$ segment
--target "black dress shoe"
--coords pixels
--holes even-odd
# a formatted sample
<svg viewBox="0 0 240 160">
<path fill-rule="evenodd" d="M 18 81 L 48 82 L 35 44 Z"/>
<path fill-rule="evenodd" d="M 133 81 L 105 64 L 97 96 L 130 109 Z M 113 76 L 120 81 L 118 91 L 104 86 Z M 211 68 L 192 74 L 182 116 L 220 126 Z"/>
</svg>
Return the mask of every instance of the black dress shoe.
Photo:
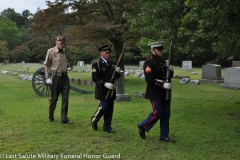
<svg viewBox="0 0 240 160">
<path fill-rule="evenodd" d="M 114 133 L 116 132 L 110 129 L 108 130 L 103 131 L 105 132 L 110 133 Z"/>
<path fill-rule="evenodd" d="M 96 124 L 92 122 L 91 123 L 92 127 L 94 130 L 98 130 L 97 124 Z"/>
<path fill-rule="evenodd" d="M 69 120 L 62 122 L 64 124 L 73 124 L 73 122 Z"/>
<path fill-rule="evenodd" d="M 141 137 L 141 138 L 145 139 L 145 130 L 141 125 L 139 122 L 138 126 L 139 130 L 139 134 Z"/>
<path fill-rule="evenodd" d="M 160 141 L 166 142 L 170 142 L 175 143 L 176 141 L 169 138 L 161 138 Z"/>
<path fill-rule="evenodd" d="M 54 122 L 54 119 L 50 119 L 49 117 L 49 122 Z"/>
</svg>

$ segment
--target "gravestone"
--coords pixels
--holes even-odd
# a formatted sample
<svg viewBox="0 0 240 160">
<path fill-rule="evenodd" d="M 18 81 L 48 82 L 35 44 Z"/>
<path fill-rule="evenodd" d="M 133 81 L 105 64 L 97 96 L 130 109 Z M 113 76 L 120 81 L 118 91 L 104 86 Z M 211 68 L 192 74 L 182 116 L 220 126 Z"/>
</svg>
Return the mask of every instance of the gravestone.
<svg viewBox="0 0 240 160">
<path fill-rule="evenodd" d="M 224 73 L 224 83 L 221 83 L 220 86 L 225 87 L 237 89 L 240 89 L 240 67 L 232 67 L 228 68 L 225 68 Z"/>
<path fill-rule="evenodd" d="M 143 66 L 145 62 L 146 61 L 139 61 L 139 66 L 142 67 L 143 67 Z"/>
<path fill-rule="evenodd" d="M 169 61 L 169 60 L 165 60 L 168 67 Z M 170 65 L 171 65 L 171 64 L 170 63 Z"/>
<path fill-rule="evenodd" d="M 221 65 L 213 64 L 205 64 L 207 65 L 203 65 L 202 68 L 202 79 L 206 79 L 217 80 L 221 80 L 222 76 L 221 75 Z"/>
<path fill-rule="evenodd" d="M 180 81 L 180 83 L 187 84 L 191 81 L 190 80 L 189 78 L 182 78 Z"/>
<path fill-rule="evenodd" d="M 240 61 L 232 61 L 232 67 L 240 67 Z"/>
<path fill-rule="evenodd" d="M 191 80 L 189 83 L 189 84 L 194 85 L 199 85 L 200 83 L 200 81 L 198 80 Z"/>
<path fill-rule="evenodd" d="M 125 94 L 125 82 L 124 84 L 125 79 L 125 75 L 123 71 L 121 71 L 120 74 L 121 74 L 120 76 L 116 81 L 116 100 L 114 101 L 130 101 L 130 96 L 129 94 Z"/>
<path fill-rule="evenodd" d="M 142 74 L 139 72 L 138 72 L 133 76 L 136 77 L 140 77 Z"/>
<path fill-rule="evenodd" d="M 184 69 L 188 70 L 192 69 L 192 61 L 182 61 L 182 69 Z"/>
<path fill-rule="evenodd" d="M 77 66 L 83 67 L 84 65 L 84 61 L 78 61 L 77 64 Z"/>
</svg>

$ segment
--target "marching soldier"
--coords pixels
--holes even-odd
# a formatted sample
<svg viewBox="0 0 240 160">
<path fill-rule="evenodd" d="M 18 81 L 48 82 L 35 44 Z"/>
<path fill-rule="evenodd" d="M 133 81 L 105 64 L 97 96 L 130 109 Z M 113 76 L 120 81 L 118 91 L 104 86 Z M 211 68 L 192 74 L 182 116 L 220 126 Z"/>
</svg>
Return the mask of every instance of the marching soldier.
<svg viewBox="0 0 240 160">
<path fill-rule="evenodd" d="M 49 102 L 50 103 L 49 108 L 49 121 L 52 122 L 54 121 L 54 113 L 58 99 L 60 92 L 62 96 L 61 119 L 61 122 L 65 124 L 72 124 L 72 122 L 68 119 L 67 115 L 68 113 L 68 109 L 69 89 L 70 89 L 69 78 L 67 72 L 67 63 L 68 61 L 66 56 L 66 52 L 64 48 L 65 42 L 65 38 L 61 36 L 58 36 L 56 40 L 56 46 L 48 50 L 46 58 L 44 62 L 45 67 L 46 83 L 51 84 L 51 92 Z M 48 70 L 52 72 L 52 77 L 50 78 L 48 74 Z"/>
<path fill-rule="evenodd" d="M 115 62 L 109 60 L 111 51 L 111 44 L 107 44 L 100 47 L 99 47 L 98 51 L 100 52 L 100 59 L 93 63 L 92 68 L 92 80 L 96 83 L 95 90 L 95 98 L 99 100 L 99 104 L 97 109 L 96 111 L 91 118 L 91 123 L 94 130 L 98 130 L 97 124 L 101 117 L 104 116 L 104 118 L 103 131 L 109 133 L 115 133 L 111 126 L 113 113 L 114 105 L 114 101 L 116 98 L 116 92 L 113 84 L 110 83 L 110 80 L 114 72 L 115 69 L 116 71 L 116 78 L 120 78 L 120 67 L 115 67 Z M 111 99 L 107 100 L 105 99 L 109 89 L 113 90 L 113 94 Z"/>
<path fill-rule="evenodd" d="M 171 89 L 171 83 L 166 83 L 166 74 L 168 67 L 166 61 L 162 59 L 163 46 L 162 42 L 155 42 L 148 45 L 152 46 L 151 47 L 151 57 L 146 60 L 143 67 L 144 71 L 145 79 L 147 84 L 145 98 L 150 100 L 153 110 L 148 116 L 145 120 L 138 124 L 139 132 L 141 138 L 145 139 L 145 131 L 149 131 L 155 124 L 159 119 L 160 121 L 160 141 L 169 142 L 175 142 L 175 141 L 169 138 L 169 130 L 170 108 L 170 100 L 166 100 L 166 93 L 167 89 Z M 171 78 L 173 75 L 173 70 L 172 66 L 168 68 L 171 70 Z"/>
</svg>

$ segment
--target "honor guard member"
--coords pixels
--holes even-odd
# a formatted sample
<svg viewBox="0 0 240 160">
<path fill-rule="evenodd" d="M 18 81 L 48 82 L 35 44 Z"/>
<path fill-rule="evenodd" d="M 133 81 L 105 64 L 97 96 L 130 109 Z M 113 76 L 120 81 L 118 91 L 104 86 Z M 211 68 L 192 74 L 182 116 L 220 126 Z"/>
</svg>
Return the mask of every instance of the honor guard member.
<svg viewBox="0 0 240 160">
<path fill-rule="evenodd" d="M 95 90 L 95 98 L 100 101 L 96 111 L 91 118 L 91 123 L 94 130 L 98 130 L 97 124 L 101 117 L 104 116 L 104 118 L 103 131 L 109 133 L 115 133 L 111 126 L 113 113 L 114 105 L 114 101 L 116 98 L 116 93 L 114 85 L 110 83 L 110 81 L 115 69 L 116 78 L 120 78 L 120 67 L 115 67 L 115 62 L 109 60 L 111 51 L 111 44 L 107 44 L 102 46 L 97 50 L 100 52 L 100 57 L 97 61 L 92 64 L 92 80 L 96 83 Z M 105 99 L 109 89 L 113 90 L 113 94 L 111 100 L 107 100 Z"/>
<path fill-rule="evenodd" d="M 69 78 L 67 74 L 68 62 L 66 55 L 66 51 L 64 48 L 65 42 L 65 38 L 62 36 L 58 36 L 56 40 L 56 46 L 52 48 L 50 48 L 47 52 L 46 58 L 44 62 L 45 67 L 46 83 L 51 84 L 51 90 L 49 102 L 49 121 L 52 122 L 54 121 L 54 113 L 58 99 L 58 98 L 61 92 L 62 99 L 61 112 L 61 122 L 65 124 L 72 124 L 72 123 L 67 116 L 68 112 L 69 88 L 70 90 Z M 50 78 L 48 74 L 50 70 L 51 73 L 52 71 L 52 75 Z"/>
<path fill-rule="evenodd" d="M 149 99 L 152 106 L 153 111 L 149 114 L 147 118 L 140 123 L 138 124 L 139 132 L 141 138 L 145 139 L 145 131 L 149 131 L 159 119 L 160 121 L 160 141 L 169 142 L 175 142 L 175 141 L 169 138 L 169 130 L 170 108 L 170 100 L 166 100 L 166 93 L 167 89 L 171 89 L 171 83 L 165 83 L 166 79 L 166 75 L 168 67 L 165 60 L 162 59 L 163 46 L 163 42 L 156 42 L 149 44 L 151 47 L 151 57 L 148 58 L 145 62 L 143 66 L 145 78 L 145 80 L 147 84 L 145 96 L 146 99 Z M 171 78 L 173 75 L 173 70 L 172 66 L 168 68 L 171 70 Z"/>
</svg>

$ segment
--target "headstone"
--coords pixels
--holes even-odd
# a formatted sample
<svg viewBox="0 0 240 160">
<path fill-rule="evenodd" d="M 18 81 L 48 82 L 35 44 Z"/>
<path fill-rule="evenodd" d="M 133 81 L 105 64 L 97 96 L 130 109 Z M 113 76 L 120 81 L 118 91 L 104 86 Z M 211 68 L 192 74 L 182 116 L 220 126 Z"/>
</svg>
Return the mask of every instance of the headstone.
<svg viewBox="0 0 240 160">
<path fill-rule="evenodd" d="M 143 67 L 143 66 L 145 62 L 146 61 L 139 61 L 139 66 L 142 67 Z"/>
<path fill-rule="evenodd" d="M 22 66 L 25 66 L 25 61 L 22 61 Z"/>
<path fill-rule="evenodd" d="M 225 68 L 224 75 L 224 83 L 221 83 L 220 86 L 225 87 L 237 89 L 240 89 L 240 67 L 232 67 L 228 68 Z"/>
<path fill-rule="evenodd" d="M 225 68 L 224 75 L 224 83 L 227 84 L 233 84 L 240 85 L 240 67 L 232 67 L 228 68 Z"/>
<path fill-rule="evenodd" d="M 165 60 L 167 64 L 168 67 L 169 61 L 170 60 Z"/>
<path fill-rule="evenodd" d="M 182 69 L 184 69 L 188 70 L 192 69 L 192 61 L 182 61 Z"/>
<path fill-rule="evenodd" d="M 125 77 L 124 72 L 120 72 L 121 75 L 120 76 L 116 81 L 116 101 L 130 101 L 130 96 L 129 94 L 125 94 L 125 85 L 124 80 L 125 82 Z"/>
<path fill-rule="evenodd" d="M 84 61 L 78 61 L 77 64 L 77 66 L 83 67 L 84 65 Z"/>
<path fill-rule="evenodd" d="M 198 80 L 191 80 L 189 83 L 189 84 L 194 85 L 199 85 L 200 83 L 200 81 Z"/>
<path fill-rule="evenodd" d="M 138 72 L 133 76 L 136 77 L 140 77 L 142 74 L 139 72 Z"/>
<path fill-rule="evenodd" d="M 190 81 L 190 79 L 188 78 L 182 78 L 180 81 L 180 83 L 188 84 Z"/>
<path fill-rule="evenodd" d="M 232 61 L 232 67 L 240 67 L 240 61 Z"/>
<path fill-rule="evenodd" d="M 203 65 L 202 68 L 202 79 L 206 79 L 217 80 L 221 80 L 222 76 L 221 75 L 221 65 L 213 64 L 205 64 L 207 65 Z"/>
</svg>

